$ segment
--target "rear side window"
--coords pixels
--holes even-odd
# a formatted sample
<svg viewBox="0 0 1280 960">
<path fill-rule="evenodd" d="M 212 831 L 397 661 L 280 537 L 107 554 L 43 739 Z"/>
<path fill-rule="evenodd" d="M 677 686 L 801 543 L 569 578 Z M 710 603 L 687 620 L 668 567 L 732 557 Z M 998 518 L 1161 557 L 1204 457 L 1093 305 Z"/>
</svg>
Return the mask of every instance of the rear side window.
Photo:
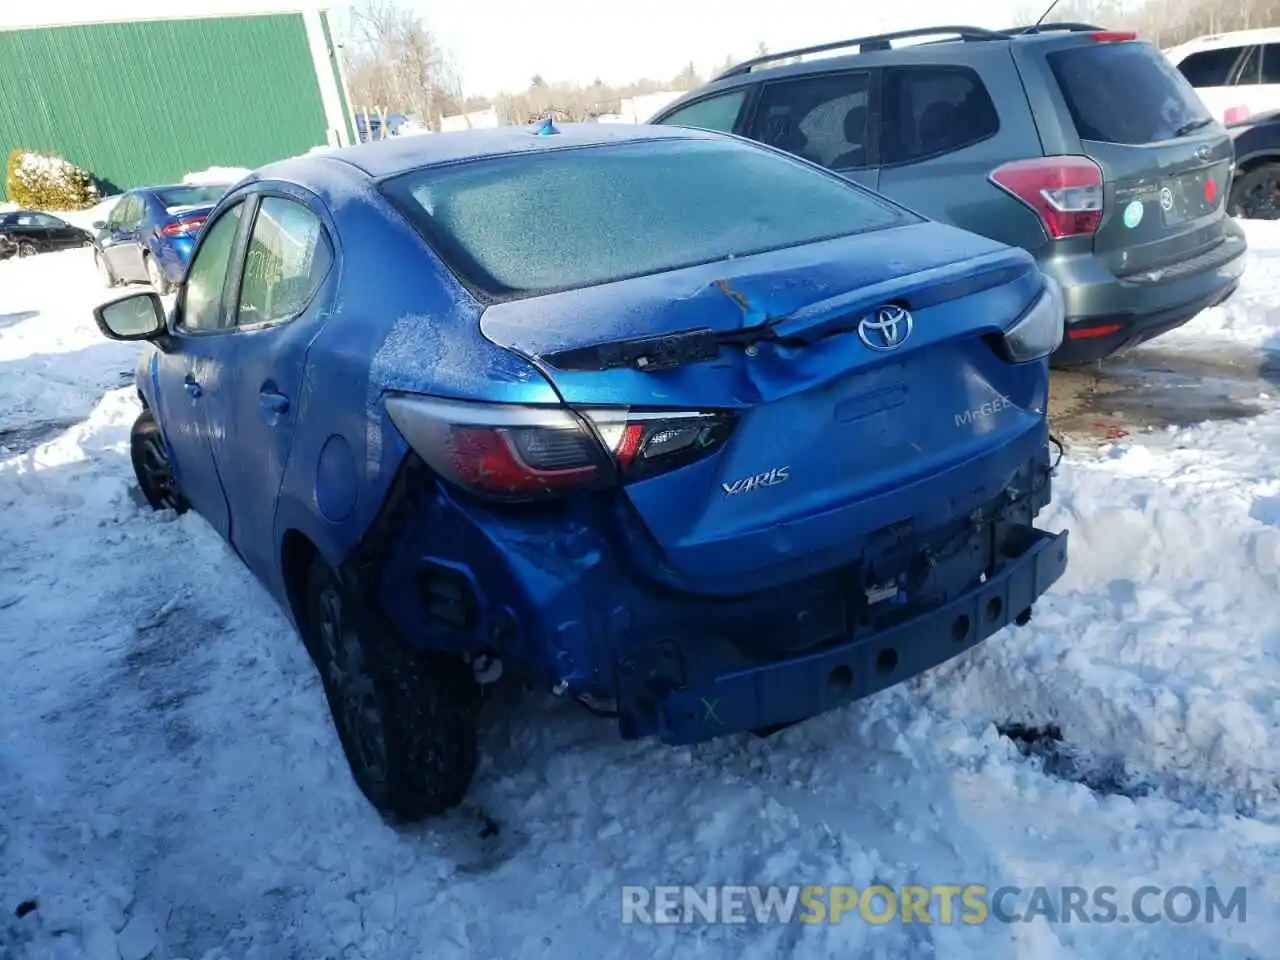
<svg viewBox="0 0 1280 960">
<path fill-rule="evenodd" d="M 1138 145 L 1171 139 L 1204 124 L 1211 116 L 1185 78 L 1158 49 L 1145 42 L 1093 43 L 1048 54 L 1047 60 L 1061 90 L 1079 136 L 1085 140 Z"/>
<path fill-rule="evenodd" d="M 1262 49 L 1262 58 L 1260 82 L 1264 84 L 1280 84 L 1280 44 L 1267 44 Z"/>
<path fill-rule="evenodd" d="M 942 67 L 891 68 L 886 74 L 882 100 L 881 165 L 911 163 L 959 150 L 988 138 L 998 132 L 999 122 L 997 111 L 984 85 L 976 73 L 966 68 Z"/>
<path fill-rule="evenodd" d="M 700 100 L 677 110 L 659 122 L 666 125 L 674 125 L 705 129 L 721 132 L 732 132 L 746 95 L 746 88 L 729 92 L 729 93 Z"/>
<path fill-rule="evenodd" d="M 1179 62 L 1178 69 L 1193 87 L 1214 87 L 1228 85 L 1233 70 L 1244 48 L 1240 47 L 1227 47 L 1193 53 Z"/>
<path fill-rule="evenodd" d="M 764 88 L 751 130 L 751 138 L 835 170 L 850 170 L 869 166 L 871 162 L 868 141 L 870 75 L 866 72 L 830 74 L 769 84 Z"/>
<path fill-rule="evenodd" d="M 510 298 L 595 285 L 915 222 L 918 218 L 887 201 L 838 178 L 741 141 L 674 139 L 570 149 L 550 149 L 534 154 L 504 156 L 416 171 L 389 180 L 382 186 L 390 201 L 417 225 L 452 269 L 470 286 L 489 298 Z"/>
</svg>

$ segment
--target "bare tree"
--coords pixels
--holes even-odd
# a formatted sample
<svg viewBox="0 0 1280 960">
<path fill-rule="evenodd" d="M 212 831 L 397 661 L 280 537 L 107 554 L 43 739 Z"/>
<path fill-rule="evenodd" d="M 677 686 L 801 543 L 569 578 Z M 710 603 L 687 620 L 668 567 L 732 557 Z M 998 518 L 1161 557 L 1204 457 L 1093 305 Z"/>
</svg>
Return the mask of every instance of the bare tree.
<svg viewBox="0 0 1280 960">
<path fill-rule="evenodd" d="M 441 103 L 447 95 L 449 79 L 442 50 L 420 16 L 390 0 L 362 0 L 350 10 L 348 40 L 343 49 L 347 60 L 348 86 L 357 109 L 374 105 L 415 117 L 434 126 L 438 125 Z"/>
</svg>

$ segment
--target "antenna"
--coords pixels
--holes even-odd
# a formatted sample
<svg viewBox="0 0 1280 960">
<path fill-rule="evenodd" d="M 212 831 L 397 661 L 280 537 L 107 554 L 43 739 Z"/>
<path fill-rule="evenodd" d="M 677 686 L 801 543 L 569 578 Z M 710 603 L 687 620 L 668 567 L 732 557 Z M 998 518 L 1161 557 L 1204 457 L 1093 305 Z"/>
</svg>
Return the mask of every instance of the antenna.
<svg viewBox="0 0 1280 960">
<path fill-rule="evenodd" d="M 1024 33 L 1031 33 L 1036 31 L 1043 23 L 1058 4 L 1059 0 L 1052 0 L 1044 12 L 1034 24 L 1022 31 Z"/>
</svg>

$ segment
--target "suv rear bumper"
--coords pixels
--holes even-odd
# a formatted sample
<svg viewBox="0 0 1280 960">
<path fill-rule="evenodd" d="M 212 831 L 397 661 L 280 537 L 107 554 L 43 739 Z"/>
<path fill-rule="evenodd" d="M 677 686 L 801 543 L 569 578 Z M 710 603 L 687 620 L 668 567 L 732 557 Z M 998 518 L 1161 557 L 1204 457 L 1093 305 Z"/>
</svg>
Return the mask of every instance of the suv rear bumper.
<svg viewBox="0 0 1280 960">
<path fill-rule="evenodd" d="M 1039 262 L 1042 270 L 1060 281 L 1066 301 L 1066 335 L 1062 345 L 1050 360 L 1056 368 L 1098 360 L 1146 341 L 1188 322 L 1203 310 L 1222 303 L 1236 291 L 1244 272 L 1247 247 L 1243 232 L 1235 225 L 1220 246 L 1193 259 L 1141 276 L 1117 278 L 1096 255 L 1089 254 L 1048 257 Z"/>
</svg>

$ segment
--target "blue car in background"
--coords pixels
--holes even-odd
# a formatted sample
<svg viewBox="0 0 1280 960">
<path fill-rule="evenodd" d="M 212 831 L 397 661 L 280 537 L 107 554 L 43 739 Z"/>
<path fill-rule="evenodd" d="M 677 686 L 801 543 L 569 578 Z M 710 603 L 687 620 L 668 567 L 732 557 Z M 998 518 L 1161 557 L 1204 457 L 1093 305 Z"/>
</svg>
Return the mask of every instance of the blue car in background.
<svg viewBox="0 0 1280 960">
<path fill-rule="evenodd" d="M 730 136 L 676 127 L 567 125 L 394 139 L 269 165 L 236 186 L 209 217 L 169 317 L 154 292 L 133 293 L 97 308 L 97 323 L 108 338 L 154 342 L 137 371 L 142 410 L 133 429 L 132 457 L 141 491 L 155 508 L 195 509 L 233 548 L 290 615 L 316 665 L 353 778 L 374 806 L 393 819 L 419 819 L 459 803 L 475 771 L 479 705 L 495 679 L 511 675 L 616 719 L 621 736 L 687 743 L 738 731 L 766 732 L 889 686 L 952 658 L 1012 623 L 1022 624 L 1067 564 L 1067 538 L 1032 525 L 1051 495 L 1047 359 L 1063 338 L 1063 296 L 1025 251 L 930 221 L 805 160 Z"/>
<path fill-rule="evenodd" d="M 164 295 L 184 276 L 200 227 L 230 185 L 194 185 L 178 184 L 137 189 L 123 193 L 106 220 L 94 223 L 95 263 L 108 286 L 131 282 L 148 282 Z"/>
</svg>

